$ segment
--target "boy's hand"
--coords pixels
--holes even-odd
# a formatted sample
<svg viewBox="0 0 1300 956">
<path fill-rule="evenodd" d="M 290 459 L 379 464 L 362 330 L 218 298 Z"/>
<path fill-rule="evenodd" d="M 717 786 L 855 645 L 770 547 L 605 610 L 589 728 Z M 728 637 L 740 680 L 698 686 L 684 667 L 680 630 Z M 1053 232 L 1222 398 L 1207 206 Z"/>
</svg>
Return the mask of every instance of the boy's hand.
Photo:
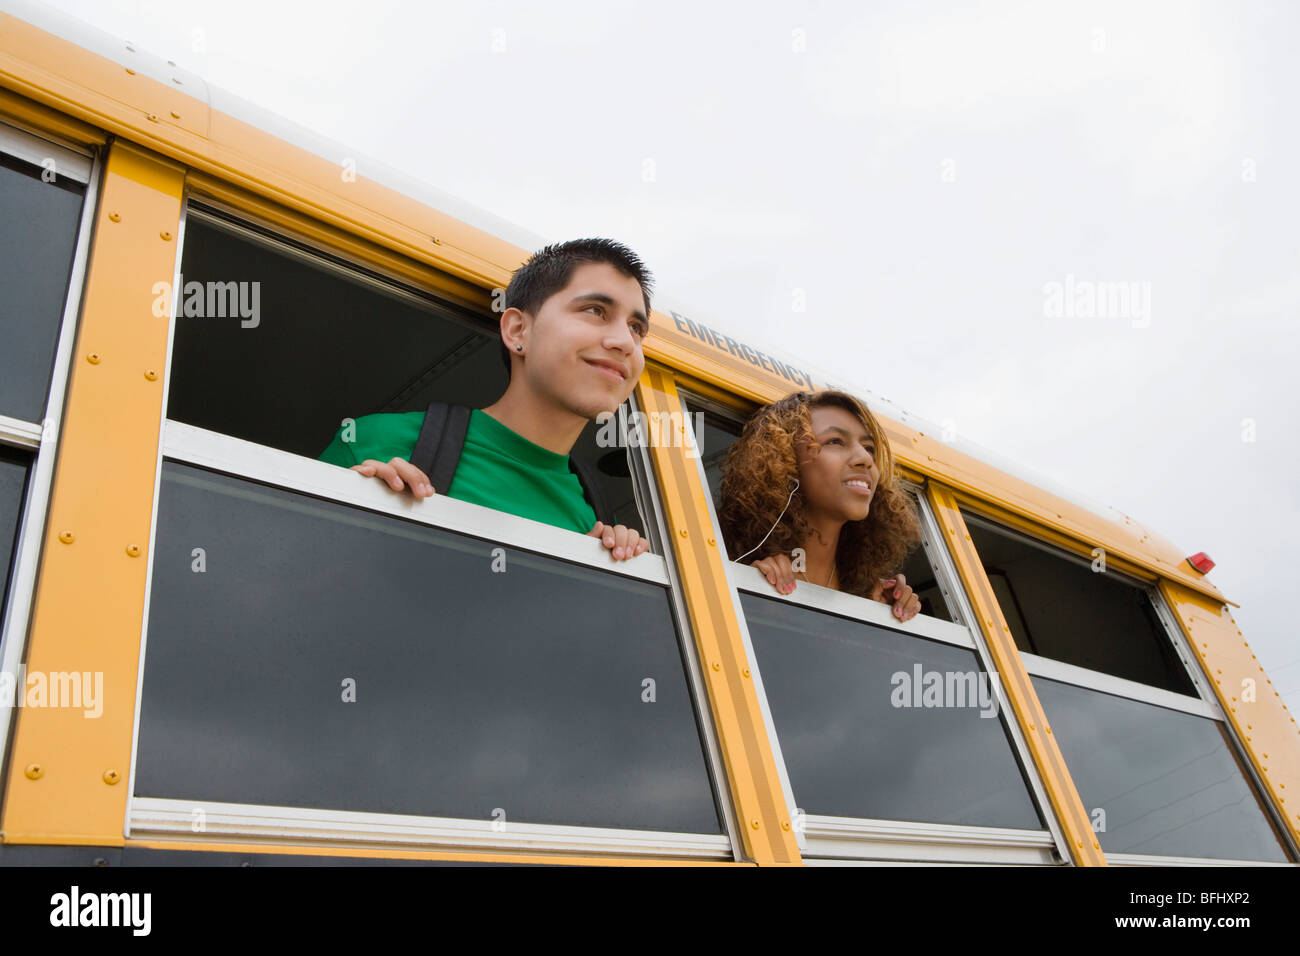
<svg viewBox="0 0 1300 956">
<path fill-rule="evenodd" d="M 395 456 L 387 463 L 371 459 L 349 468 L 364 475 L 383 479 L 393 490 L 400 491 L 407 487 L 416 498 L 424 498 L 432 496 L 435 492 L 428 477 L 419 469 L 407 461 Z"/>
<path fill-rule="evenodd" d="M 789 557 L 783 554 L 777 554 L 753 562 L 753 566 L 760 571 L 779 593 L 786 594 L 794 591 L 796 584 L 792 563 Z"/>
<path fill-rule="evenodd" d="M 920 606 L 919 598 L 907 584 L 903 574 L 899 573 L 894 578 L 878 581 L 870 595 L 871 599 L 883 603 L 892 603 L 894 616 L 903 621 L 909 620 L 919 612 Z"/>
<path fill-rule="evenodd" d="M 610 526 L 598 521 L 587 536 L 600 538 L 603 546 L 610 551 L 613 560 L 626 560 L 644 553 L 648 548 L 648 542 L 635 530 L 622 525 Z"/>
</svg>

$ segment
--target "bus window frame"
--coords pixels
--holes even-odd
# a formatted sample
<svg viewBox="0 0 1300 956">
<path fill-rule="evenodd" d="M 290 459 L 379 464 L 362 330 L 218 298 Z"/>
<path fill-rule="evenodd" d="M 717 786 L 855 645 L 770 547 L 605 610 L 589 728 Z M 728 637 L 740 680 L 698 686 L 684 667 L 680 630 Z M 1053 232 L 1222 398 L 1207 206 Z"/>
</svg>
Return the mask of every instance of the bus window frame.
<svg viewBox="0 0 1300 956">
<path fill-rule="evenodd" d="M 0 443 L 32 453 L 16 536 L 8 591 L 5 595 L 5 618 L 0 639 L 0 670 L 16 675 L 25 656 L 39 562 L 50 499 L 75 342 L 77 337 L 105 160 L 100 150 L 74 148 L 61 140 L 34 133 L 7 116 L 0 116 L 0 152 L 40 167 L 42 157 L 55 158 L 56 172 L 82 184 L 84 189 L 73 254 L 55 348 L 53 368 L 42 422 L 32 422 L 0 414 Z M 0 722 L 0 754 L 6 755 L 5 772 L 16 708 L 5 707 Z"/>
<path fill-rule="evenodd" d="M 1014 740 L 1013 754 L 1026 781 L 1029 794 L 1047 825 L 1042 831 L 812 815 L 803 813 L 797 804 L 739 594 L 741 590 L 770 598 L 775 592 L 757 569 L 724 559 L 729 593 L 739 626 L 765 726 L 772 748 L 790 819 L 804 821 L 795 831 L 800 853 L 808 864 L 842 858 L 857 860 L 923 860 L 942 862 L 1022 863 L 1056 865 L 1070 857 L 1035 766 L 1015 720 L 1001 680 L 993 682 L 1002 724 Z M 974 651 L 987 673 L 998 673 L 978 631 L 961 624 L 919 614 L 907 622 L 899 622 L 884 604 L 803 582 L 793 594 L 780 597 L 811 609 L 880 625 L 918 637 L 936 639 Z M 683 416 L 693 433 L 690 404 L 734 420 L 738 413 L 679 384 L 678 388 Z M 924 532 L 937 545 L 942 542 L 937 523 L 923 494 L 917 500 Z M 956 591 L 951 608 L 969 620 L 976 620 L 962 590 Z M 713 531 L 723 541 L 711 492 L 705 496 Z M 954 565 L 935 564 L 936 578 L 958 581 Z M 710 491 L 700 455 L 693 457 L 702 486 Z M 946 548 L 937 547 L 929 553 L 948 558 Z"/>
<path fill-rule="evenodd" d="M 1029 675 L 1218 721 L 1231 746 L 1231 752 L 1244 774 L 1284 849 L 1294 857 L 1300 857 L 1258 771 L 1224 711 L 1205 674 L 1183 635 L 1153 578 L 1138 576 L 1131 564 L 1108 557 L 1105 573 L 1143 592 L 1198 696 L 1186 695 L 1016 649 Z M 1045 534 L 1038 538 L 1023 524 L 1009 525 L 967 494 L 957 494 L 963 519 L 1057 558 L 1087 568 L 1092 564 L 1082 556 L 1103 546 L 1054 528 L 1051 537 L 1067 539 L 1077 550 L 1066 549 Z M 1247 861 L 1106 852 L 1106 861 L 1120 865 L 1273 865 L 1267 861 Z"/>
<path fill-rule="evenodd" d="M 220 825 L 206 830 L 203 840 L 281 837 L 286 844 L 304 836 L 343 845 L 385 843 L 426 849 L 529 850 L 734 861 L 744 858 L 718 745 L 676 573 L 668 554 L 649 552 L 617 563 L 597 539 L 486 507 L 438 495 L 418 501 L 372 479 L 358 480 L 349 469 L 166 418 L 179 295 L 173 295 L 169 320 L 148 551 L 151 556 L 146 576 L 124 832 L 128 839 L 155 837 L 193 839 L 193 811 L 200 810 Z M 156 539 L 163 461 L 187 464 L 302 495 L 422 524 L 537 555 L 659 585 L 666 589 L 706 771 L 721 826 L 719 834 L 672 833 L 644 830 L 514 823 L 502 832 L 489 821 L 397 815 L 136 797 L 135 785 L 153 573 L 152 551 Z M 662 547 L 666 540 L 663 507 L 645 449 L 628 457 L 639 507 L 651 511 L 641 516 Z M 391 285 L 410 286 L 406 281 L 377 276 L 333 250 L 321 249 L 322 261 L 311 258 L 317 243 L 294 236 L 299 257 L 351 280 L 381 284 L 392 295 Z M 180 275 L 188 216 L 194 199 L 200 220 L 225 219 L 187 191 L 177 231 L 176 278 Z M 257 241 L 279 252 L 273 238 L 254 230 Z M 278 233 L 279 226 L 260 227 Z"/>
</svg>

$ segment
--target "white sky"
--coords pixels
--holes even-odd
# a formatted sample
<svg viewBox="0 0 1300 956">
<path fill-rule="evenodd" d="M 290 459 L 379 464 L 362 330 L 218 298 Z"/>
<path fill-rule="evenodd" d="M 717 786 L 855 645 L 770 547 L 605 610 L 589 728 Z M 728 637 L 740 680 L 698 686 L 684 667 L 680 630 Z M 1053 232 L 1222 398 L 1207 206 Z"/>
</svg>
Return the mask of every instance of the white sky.
<svg viewBox="0 0 1300 956">
<path fill-rule="evenodd" d="M 805 360 L 1141 521 L 1188 553 L 1207 551 L 1218 564 L 1210 579 L 1243 608 L 1234 616 L 1293 712 L 1300 703 L 1300 638 L 1284 618 L 1299 519 L 1300 403 L 1292 396 L 1300 309 L 1300 136 L 1294 123 L 1300 7 L 1284 2 L 953 3 L 753 2 L 732 5 L 673 2 L 312 3 L 55 0 L 51 5 L 202 75 L 210 82 L 553 240 L 604 234 L 629 243 L 656 273 L 659 291 L 692 312 Z M 1147 317 L 1049 317 L 1044 285 L 1073 280 L 1150 283 Z M 806 295 L 806 312 L 794 312 L 795 289 Z"/>
</svg>

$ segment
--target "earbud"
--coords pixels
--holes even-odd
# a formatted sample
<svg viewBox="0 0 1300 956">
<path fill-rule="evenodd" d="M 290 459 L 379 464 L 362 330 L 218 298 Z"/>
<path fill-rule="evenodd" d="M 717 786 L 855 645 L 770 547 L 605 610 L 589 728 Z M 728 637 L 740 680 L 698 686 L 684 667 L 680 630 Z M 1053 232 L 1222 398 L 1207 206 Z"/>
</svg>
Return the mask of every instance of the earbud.
<svg viewBox="0 0 1300 956">
<path fill-rule="evenodd" d="M 798 490 L 800 486 L 800 481 L 796 478 L 792 478 L 787 483 L 788 488 L 791 482 L 793 482 L 792 492 Z"/>
</svg>

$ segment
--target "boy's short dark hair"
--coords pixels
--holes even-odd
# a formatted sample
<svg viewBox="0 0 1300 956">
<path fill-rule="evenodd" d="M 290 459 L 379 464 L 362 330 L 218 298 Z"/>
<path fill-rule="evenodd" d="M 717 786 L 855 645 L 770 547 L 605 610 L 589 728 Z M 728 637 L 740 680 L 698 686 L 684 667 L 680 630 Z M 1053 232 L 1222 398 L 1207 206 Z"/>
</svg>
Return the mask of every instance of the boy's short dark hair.
<svg viewBox="0 0 1300 956">
<path fill-rule="evenodd" d="M 505 292 L 504 309 L 516 308 L 534 316 L 546 300 L 567 286 L 575 269 L 580 265 L 588 263 L 607 263 L 625 275 L 637 280 L 643 292 L 647 321 L 650 314 L 650 294 L 654 278 L 638 256 L 626 246 L 612 239 L 593 238 L 573 240 L 549 245 L 533 254 L 513 275 Z M 500 353 L 508 375 L 512 369 L 509 349 L 501 341 Z"/>
</svg>

